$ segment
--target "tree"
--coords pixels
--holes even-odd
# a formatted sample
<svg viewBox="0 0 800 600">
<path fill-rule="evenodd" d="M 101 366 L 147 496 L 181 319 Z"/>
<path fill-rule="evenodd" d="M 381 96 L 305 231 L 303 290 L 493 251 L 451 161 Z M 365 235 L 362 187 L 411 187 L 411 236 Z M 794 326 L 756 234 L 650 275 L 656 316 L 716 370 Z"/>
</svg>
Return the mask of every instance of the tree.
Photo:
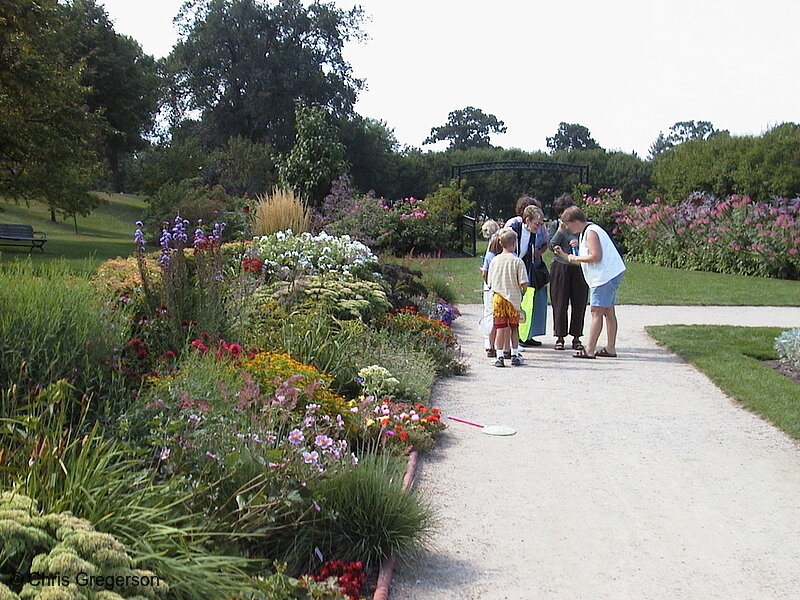
<svg viewBox="0 0 800 600">
<path fill-rule="evenodd" d="M 674 147 L 687 141 L 697 139 L 708 139 L 716 135 L 724 133 L 728 133 L 727 130 L 716 130 L 711 122 L 707 121 L 696 121 L 691 121 L 677 122 L 671 126 L 669 134 L 666 137 L 661 131 L 649 150 L 649 158 L 653 158 Z"/>
<path fill-rule="evenodd" d="M 355 187 L 364 192 L 371 190 L 386 197 L 389 191 L 388 184 L 393 177 L 392 172 L 393 166 L 392 157 L 398 150 L 398 143 L 393 131 L 383 121 L 367 118 L 355 114 L 351 117 L 337 119 L 338 136 L 345 148 L 344 160 L 350 165 L 350 173 Z"/>
<path fill-rule="evenodd" d="M 142 134 L 151 129 L 158 101 L 159 80 L 153 57 L 144 54 L 138 43 L 131 38 L 115 32 L 106 12 L 92 0 L 74 0 L 66 8 L 68 23 L 67 35 L 70 39 L 68 58 L 72 63 L 83 65 L 80 83 L 90 89 L 85 102 L 91 112 L 98 115 L 100 125 L 97 146 L 106 161 L 115 191 L 123 191 L 123 180 L 120 163 L 123 156 L 147 146 Z"/>
<path fill-rule="evenodd" d="M 465 150 L 471 148 L 491 148 L 490 133 L 505 133 L 507 129 L 502 121 L 499 121 L 493 114 L 486 114 L 481 110 L 469 106 L 463 109 L 449 112 L 447 124 L 432 128 L 430 136 L 424 140 L 422 144 L 429 144 L 449 140 L 450 142 L 449 150 Z"/>
<path fill-rule="evenodd" d="M 587 150 L 600 148 L 596 141 L 592 138 L 589 129 L 583 125 L 561 122 L 557 131 L 553 137 L 547 137 L 546 142 L 549 149 L 553 152 L 565 150 Z"/>
<path fill-rule="evenodd" d="M 171 109 L 180 113 L 189 110 L 199 110 L 210 141 L 215 147 L 236 134 L 257 142 L 268 142 L 280 151 L 289 151 L 294 135 L 295 102 L 320 105 L 335 114 L 349 114 L 363 83 L 351 76 L 351 66 L 343 59 L 342 48 L 347 40 L 360 37 L 362 9 L 340 10 L 331 3 L 312 2 L 306 9 L 300 0 L 280 0 L 273 6 L 259 0 L 198 0 L 185 3 L 177 19 L 182 36 L 165 65 L 171 77 Z"/>
<path fill-rule="evenodd" d="M 282 160 L 278 169 L 279 178 L 282 185 L 293 189 L 308 200 L 313 205 L 318 205 L 330 190 L 331 182 L 347 171 L 347 166 L 343 159 L 345 147 L 336 139 L 335 131 L 325 120 L 325 109 L 319 106 L 311 106 L 305 107 L 298 104 L 296 108 L 296 120 L 297 134 L 293 148 Z"/>
<path fill-rule="evenodd" d="M 64 14 L 56 0 L 5 0 L 0 5 L 0 192 L 14 198 L 43 200 L 53 211 L 60 210 L 71 215 L 88 214 L 101 200 L 88 194 L 97 174 L 97 156 L 90 148 L 96 122 L 84 108 L 88 90 L 80 85 L 81 69 L 66 59 L 65 54 L 69 41 L 64 35 Z"/>
</svg>

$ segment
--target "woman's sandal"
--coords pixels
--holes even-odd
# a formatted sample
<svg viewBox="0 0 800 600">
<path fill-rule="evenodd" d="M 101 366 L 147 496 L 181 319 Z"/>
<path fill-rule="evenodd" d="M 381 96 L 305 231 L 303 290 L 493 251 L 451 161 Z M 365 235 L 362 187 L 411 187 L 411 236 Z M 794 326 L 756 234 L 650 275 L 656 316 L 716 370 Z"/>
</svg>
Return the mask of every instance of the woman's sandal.
<svg viewBox="0 0 800 600">
<path fill-rule="evenodd" d="M 577 353 L 573 354 L 573 358 L 590 359 L 595 359 L 596 357 L 595 355 L 591 355 L 587 353 L 586 353 L 585 349 L 580 349 Z"/>
<path fill-rule="evenodd" d="M 580 351 L 584 349 L 584 347 L 582 343 L 577 339 L 573 339 L 572 344 L 572 349 L 578 351 Z"/>
<path fill-rule="evenodd" d="M 601 350 L 597 351 L 595 355 L 601 357 L 617 357 L 617 353 L 611 353 L 606 350 L 606 348 L 602 348 Z"/>
<path fill-rule="evenodd" d="M 554 347 L 555 350 L 564 350 L 564 342 L 563 340 L 559 340 L 555 342 Z"/>
</svg>

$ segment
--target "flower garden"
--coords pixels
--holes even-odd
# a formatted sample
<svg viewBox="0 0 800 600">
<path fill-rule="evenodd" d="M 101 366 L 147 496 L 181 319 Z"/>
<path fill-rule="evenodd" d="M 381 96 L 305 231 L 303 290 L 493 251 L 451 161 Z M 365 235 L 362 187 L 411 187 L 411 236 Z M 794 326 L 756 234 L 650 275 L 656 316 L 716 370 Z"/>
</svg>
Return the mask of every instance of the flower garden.
<svg viewBox="0 0 800 600">
<path fill-rule="evenodd" d="M 401 489 L 407 451 L 428 449 L 444 426 L 439 412 L 428 404 L 434 379 L 464 372 L 466 367 L 450 325 L 458 313 L 453 306 L 425 287 L 416 271 L 380 261 L 368 246 L 346 235 L 278 232 L 252 240 L 224 242 L 224 224 L 192 224 L 179 217 L 162 230 L 158 251 L 149 251 L 141 223 L 134 235 L 134 256 L 107 261 L 89 278 L 55 265 L 37 268 L 23 262 L 0 272 L 0 441 L 0 541 L 6 560 L 0 566 L 0 598 L 248 598 L 360 598 L 386 557 L 407 557 L 426 543 L 434 525 L 433 512 L 417 494 Z M 75 585 L 79 572 L 97 576 L 94 585 Z M 104 576 L 125 579 L 124 586 L 103 587 Z"/>
</svg>

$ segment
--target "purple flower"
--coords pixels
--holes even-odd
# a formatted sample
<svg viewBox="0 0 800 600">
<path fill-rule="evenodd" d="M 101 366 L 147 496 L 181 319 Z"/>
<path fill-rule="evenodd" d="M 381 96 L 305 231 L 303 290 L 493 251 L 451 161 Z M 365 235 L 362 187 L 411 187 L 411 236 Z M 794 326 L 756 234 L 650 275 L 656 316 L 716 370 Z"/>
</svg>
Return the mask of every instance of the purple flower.
<svg viewBox="0 0 800 600">
<path fill-rule="evenodd" d="M 294 445 L 298 445 L 302 443 L 305 439 L 305 438 L 301 430 L 297 429 L 293 429 L 288 436 L 288 441 Z"/>
<path fill-rule="evenodd" d="M 326 435 L 317 435 L 315 439 L 315 445 L 321 449 L 325 450 L 329 448 L 333 445 L 334 440 Z"/>
<path fill-rule="evenodd" d="M 305 463 L 310 464 L 316 464 L 319 457 L 319 453 L 315 451 L 309 452 L 303 452 L 302 457 Z"/>
</svg>

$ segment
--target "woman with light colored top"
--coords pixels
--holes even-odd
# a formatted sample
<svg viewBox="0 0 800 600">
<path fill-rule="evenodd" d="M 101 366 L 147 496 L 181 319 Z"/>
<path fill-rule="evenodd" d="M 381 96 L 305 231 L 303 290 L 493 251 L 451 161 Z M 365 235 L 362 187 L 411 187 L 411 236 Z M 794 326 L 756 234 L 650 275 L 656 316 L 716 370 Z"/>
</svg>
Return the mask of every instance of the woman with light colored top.
<svg viewBox="0 0 800 600">
<path fill-rule="evenodd" d="M 587 221 L 584 213 L 580 208 L 573 206 L 568 208 L 562 213 L 561 220 L 571 233 L 580 234 L 579 252 L 577 256 L 567 253 L 559 246 L 552 247 L 554 254 L 572 264 L 579 264 L 590 290 L 589 300 L 592 319 L 588 338 L 585 348 L 572 355 L 576 358 L 616 357 L 616 337 L 618 326 L 615 310 L 616 294 L 626 268 L 624 263 L 608 233 L 600 226 Z M 607 336 L 607 344 L 600 351 L 596 350 L 597 343 L 605 321 Z"/>
</svg>

